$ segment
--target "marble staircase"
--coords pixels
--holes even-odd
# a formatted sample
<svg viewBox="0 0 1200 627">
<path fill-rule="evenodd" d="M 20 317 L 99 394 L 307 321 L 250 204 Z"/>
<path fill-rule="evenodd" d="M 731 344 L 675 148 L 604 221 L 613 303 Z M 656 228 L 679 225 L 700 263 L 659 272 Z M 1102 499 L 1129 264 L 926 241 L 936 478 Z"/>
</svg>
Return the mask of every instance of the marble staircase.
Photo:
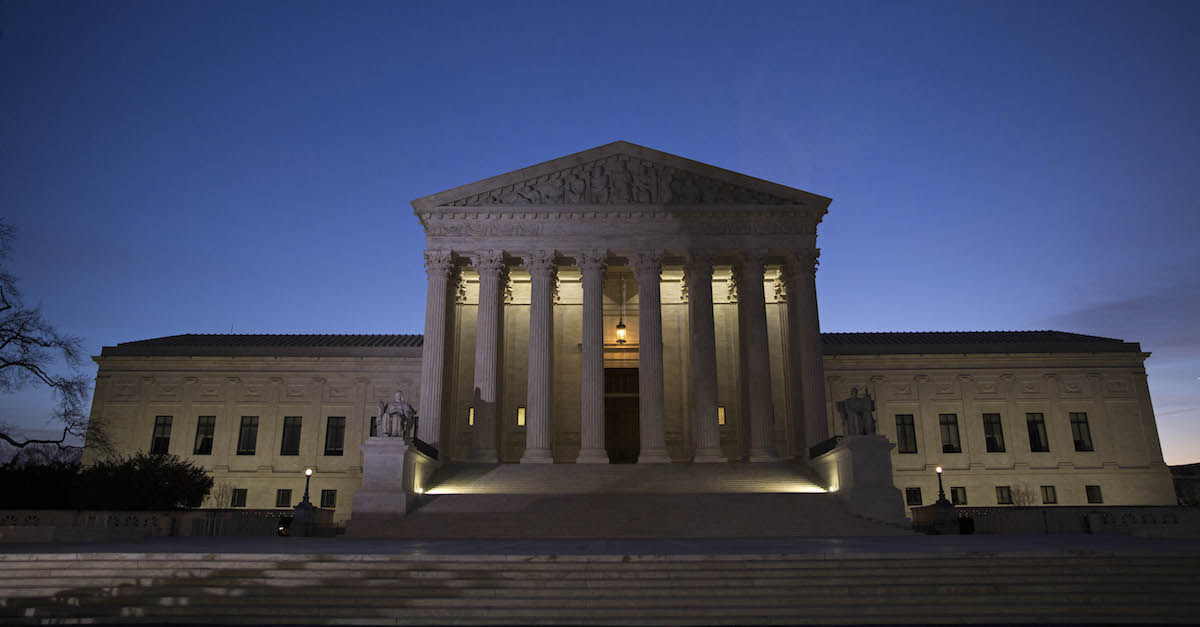
<svg viewBox="0 0 1200 627">
<path fill-rule="evenodd" d="M 1190 623 L 1200 614 L 1200 599 L 1193 592 L 1200 575 L 1200 557 L 1193 553 L 1125 555 L 1058 552 L 1038 555 L 969 553 L 758 555 L 455 555 L 163 553 L 0 554 L 0 623 L 52 623 L 365 624 L 411 625 L 454 624 L 662 625 L 1004 623 Z"/>
<path fill-rule="evenodd" d="M 429 538 L 582 538 L 872 536 L 910 534 L 907 530 L 853 516 L 834 495 L 826 493 L 798 463 L 771 463 L 586 465 L 580 464 L 458 464 L 445 466 L 432 477 L 416 509 L 403 518 L 372 521 L 352 520 L 354 535 L 366 537 Z"/>
</svg>

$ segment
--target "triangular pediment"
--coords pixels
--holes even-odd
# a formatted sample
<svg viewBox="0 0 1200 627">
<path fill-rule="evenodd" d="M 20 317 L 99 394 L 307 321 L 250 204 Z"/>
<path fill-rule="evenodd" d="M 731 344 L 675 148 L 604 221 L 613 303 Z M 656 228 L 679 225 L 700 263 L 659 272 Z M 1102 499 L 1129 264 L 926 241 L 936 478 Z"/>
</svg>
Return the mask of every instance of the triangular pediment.
<svg viewBox="0 0 1200 627">
<path fill-rule="evenodd" d="M 413 208 L 420 214 L 439 208 L 464 207 L 501 207 L 629 205 L 689 206 L 696 205 L 742 205 L 827 207 L 831 199 L 622 141 L 613 143 L 459 187 L 413 201 Z"/>
</svg>

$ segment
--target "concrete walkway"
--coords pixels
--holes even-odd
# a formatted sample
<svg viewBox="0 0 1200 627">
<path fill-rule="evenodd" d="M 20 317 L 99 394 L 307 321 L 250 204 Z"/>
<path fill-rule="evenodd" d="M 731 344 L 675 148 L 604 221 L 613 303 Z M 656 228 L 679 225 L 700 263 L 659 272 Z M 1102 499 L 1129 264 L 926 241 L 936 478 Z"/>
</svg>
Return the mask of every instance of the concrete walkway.
<svg viewBox="0 0 1200 627">
<path fill-rule="evenodd" d="M 131 542 L 32 544 L 3 544 L 0 561 L 11 555 L 15 560 L 31 554 L 172 554 L 269 554 L 435 556 L 590 556 L 707 555 L 768 556 L 789 555 L 819 557 L 884 558 L 997 555 L 1109 555 L 1162 553 L 1200 555 L 1200 540 L 1139 538 L 1126 536 L 1070 535 L 1005 536 L 993 535 L 945 536 L 911 536 L 897 537 L 706 539 L 678 539 L 444 540 L 325 538 L 300 538 L 170 537 Z"/>
</svg>

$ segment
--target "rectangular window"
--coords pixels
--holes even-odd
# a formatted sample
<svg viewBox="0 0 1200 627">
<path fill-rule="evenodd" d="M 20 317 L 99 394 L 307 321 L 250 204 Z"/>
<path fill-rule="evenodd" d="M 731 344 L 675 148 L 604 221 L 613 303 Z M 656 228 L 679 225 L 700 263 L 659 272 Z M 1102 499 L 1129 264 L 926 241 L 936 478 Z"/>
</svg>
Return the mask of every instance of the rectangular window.
<svg viewBox="0 0 1200 627">
<path fill-rule="evenodd" d="M 522 427 L 526 426 L 526 407 L 518 406 L 517 411 L 516 421 L 517 426 Z"/>
<path fill-rule="evenodd" d="M 909 487 L 905 489 L 905 494 L 906 504 L 909 506 L 918 506 L 922 505 L 921 489 L 918 487 Z"/>
<path fill-rule="evenodd" d="M 719 426 L 726 426 L 726 409 L 724 405 L 717 405 L 717 420 Z"/>
<path fill-rule="evenodd" d="M 986 449 L 987 452 L 1005 452 L 1005 447 L 1001 417 L 999 413 L 983 413 L 983 421 Z"/>
<path fill-rule="evenodd" d="M 896 414 L 897 446 L 898 453 L 909 454 L 914 454 L 918 452 L 914 418 L 913 414 Z"/>
<path fill-rule="evenodd" d="M 1002 505 L 1009 505 L 1013 504 L 1011 486 L 995 486 L 997 504 Z"/>
<path fill-rule="evenodd" d="M 276 507 L 291 507 L 291 495 L 292 491 L 289 489 L 278 489 L 276 497 Z"/>
<path fill-rule="evenodd" d="M 233 489 L 231 496 L 230 507 L 235 508 L 242 507 L 246 507 L 247 497 L 247 489 L 241 488 L 239 489 Z"/>
<path fill-rule="evenodd" d="M 377 417 L 373 415 L 370 419 L 369 432 L 369 437 L 377 437 Z"/>
<path fill-rule="evenodd" d="M 239 431 L 237 455 L 254 455 L 256 451 L 256 444 L 259 416 L 242 416 Z"/>
<path fill-rule="evenodd" d="M 953 505 L 967 505 L 967 495 L 965 487 L 951 487 L 951 500 Z"/>
<path fill-rule="evenodd" d="M 280 455 L 287 455 L 292 456 L 299 455 L 301 428 L 301 416 L 285 416 L 284 418 L 281 442 Z"/>
<path fill-rule="evenodd" d="M 337 491 L 335 490 L 327 489 L 321 491 L 320 500 L 320 508 L 336 509 Z"/>
<path fill-rule="evenodd" d="M 1085 487 L 1088 504 L 1102 504 L 1103 502 L 1101 487 L 1098 485 L 1087 485 Z"/>
<path fill-rule="evenodd" d="M 215 416 L 199 416 L 198 420 L 193 454 L 198 455 L 211 455 L 215 430 Z"/>
<path fill-rule="evenodd" d="M 1071 412 L 1069 415 L 1072 435 L 1076 452 L 1092 452 L 1094 449 L 1086 412 Z"/>
<path fill-rule="evenodd" d="M 960 440 L 956 414 L 939 414 L 939 419 L 943 451 L 943 453 L 961 453 L 961 444 Z"/>
<path fill-rule="evenodd" d="M 473 427 L 475 423 L 475 411 L 474 407 L 468 407 L 468 421 L 467 423 L 469 427 Z"/>
<path fill-rule="evenodd" d="M 1041 413 L 1026 413 L 1027 426 L 1031 452 L 1049 452 L 1048 438 L 1045 426 L 1044 415 Z"/>
<path fill-rule="evenodd" d="M 328 417 L 325 438 L 325 445 L 324 454 L 327 456 L 342 456 L 344 448 L 345 422 L 345 417 Z"/>
<path fill-rule="evenodd" d="M 167 454 L 169 450 L 169 446 L 172 423 L 172 416 L 157 416 L 155 420 L 151 445 L 150 450 L 150 454 Z"/>
<path fill-rule="evenodd" d="M 1054 486 L 1041 486 L 1042 500 L 1043 504 L 1057 504 L 1056 490 Z"/>
</svg>

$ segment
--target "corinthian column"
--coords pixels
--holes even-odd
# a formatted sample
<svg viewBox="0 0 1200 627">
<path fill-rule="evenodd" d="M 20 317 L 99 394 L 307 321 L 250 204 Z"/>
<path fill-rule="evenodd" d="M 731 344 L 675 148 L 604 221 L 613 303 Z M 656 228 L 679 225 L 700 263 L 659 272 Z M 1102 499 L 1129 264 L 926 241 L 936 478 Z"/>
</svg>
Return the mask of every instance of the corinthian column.
<svg viewBox="0 0 1200 627">
<path fill-rule="evenodd" d="M 603 338 L 603 288 L 606 266 L 607 251 L 603 250 L 583 251 L 575 257 L 582 276 L 583 298 L 581 389 L 581 448 L 576 463 L 609 463 L 605 445 Z"/>
<path fill-rule="evenodd" d="M 424 339 L 422 350 L 422 369 L 419 405 L 418 438 L 437 448 L 440 443 L 445 384 L 447 323 L 450 306 L 448 295 L 448 284 L 453 266 L 452 253 L 447 251 L 426 250 L 424 255 L 427 278 L 427 296 Z"/>
<path fill-rule="evenodd" d="M 472 404 L 474 411 L 473 443 L 468 457 L 471 461 L 494 463 L 498 461 L 497 446 L 497 417 L 499 361 L 500 306 L 501 302 L 500 280 L 504 269 L 502 250 L 486 250 L 474 253 L 471 257 L 472 264 L 479 276 L 479 300 L 477 321 L 473 399 Z"/>
<path fill-rule="evenodd" d="M 759 253 L 746 253 L 744 257 L 741 280 L 739 284 L 739 297 L 745 304 L 745 317 L 741 322 L 745 333 L 746 347 L 746 369 L 745 376 L 749 405 L 751 429 L 751 442 L 750 461 L 773 461 L 777 459 L 774 448 L 774 422 L 768 337 L 765 304 L 763 255 Z"/>
<path fill-rule="evenodd" d="M 805 418 L 807 442 L 810 447 L 829 438 L 828 423 L 826 417 L 823 360 L 815 280 L 815 274 L 819 256 L 819 249 L 790 254 L 788 262 L 794 290 L 789 286 L 789 311 L 795 307 L 796 313 L 789 320 L 791 340 L 799 346 L 798 355 L 803 387 L 803 414 Z"/>
<path fill-rule="evenodd" d="M 717 410 L 717 386 L 715 332 L 712 285 L 713 267 L 711 257 L 706 254 L 694 254 L 689 257 L 685 270 L 685 282 L 688 293 L 689 324 L 692 334 L 690 358 L 693 423 L 695 436 L 694 462 L 723 462 L 727 459 L 721 454 Z"/>
<path fill-rule="evenodd" d="M 639 285 L 639 388 L 640 444 L 639 463 L 667 463 L 671 461 L 665 450 L 663 359 L 661 298 L 660 286 L 663 251 L 639 251 L 632 258 L 634 272 Z"/>
<path fill-rule="evenodd" d="M 526 447 L 520 463 L 554 463 L 550 443 L 552 311 L 555 270 L 555 251 L 540 250 L 531 252 L 525 259 L 525 265 L 531 277 L 531 301 L 528 346 L 528 384 L 526 418 Z"/>
</svg>

